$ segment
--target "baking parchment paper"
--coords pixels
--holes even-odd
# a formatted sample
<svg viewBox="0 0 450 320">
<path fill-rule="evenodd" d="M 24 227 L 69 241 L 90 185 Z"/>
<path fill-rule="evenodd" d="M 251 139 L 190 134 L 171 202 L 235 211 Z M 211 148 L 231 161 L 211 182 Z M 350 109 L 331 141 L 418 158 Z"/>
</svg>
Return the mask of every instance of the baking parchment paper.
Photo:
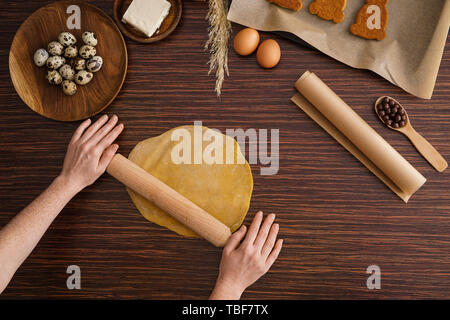
<svg viewBox="0 0 450 320">
<path fill-rule="evenodd" d="M 355 23 L 358 11 L 367 2 L 363 0 L 347 0 L 344 22 L 336 24 L 309 13 L 309 4 L 314 0 L 303 0 L 303 8 L 298 13 L 270 3 L 266 0 L 233 0 L 228 15 L 228 20 L 263 31 L 284 31 L 294 34 L 314 47 L 337 60 L 356 68 L 369 69 L 408 92 L 422 98 L 431 99 L 450 25 L 450 0 L 389 0 L 387 6 L 389 17 L 385 39 L 380 41 L 363 39 L 350 33 L 350 26 Z"/>
<path fill-rule="evenodd" d="M 425 183 L 426 179 L 385 140 L 362 119 L 359 115 L 338 96 L 315 74 L 307 71 L 297 80 L 295 86 L 299 93 L 290 99 L 359 160 L 405 202 Z"/>
</svg>

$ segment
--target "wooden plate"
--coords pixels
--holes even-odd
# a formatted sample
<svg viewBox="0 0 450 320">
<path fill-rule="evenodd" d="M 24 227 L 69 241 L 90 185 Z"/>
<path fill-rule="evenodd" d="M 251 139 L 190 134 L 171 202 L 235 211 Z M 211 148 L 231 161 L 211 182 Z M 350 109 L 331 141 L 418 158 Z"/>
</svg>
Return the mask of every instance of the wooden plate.
<svg viewBox="0 0 450 320">
<path fill-rule="evenodd" d="M 150 38 L 146 35 L 137 29 L 129 25 L 122 22 L 122 18 L 132 1 L 133 0 L 115 0 L 113 10 L 114 14 L 114 18 L 117 24 L 124 35 L 133 40 L 142 43 L 152 43 L 161 40 L 165 38 L 174 31 L 180 20 L 182 12 L 182 0 L 166 0 L 171 3 L 171 7 L 168 16 L 164 20 L 161 25 L 158 31 Z"/>
<path fill-rule="evenodd" d="M 50 4 L 36 11 L 24 21 L 16 33 L 11 46 L 9 58 L 9 66 L 11 78 L 17 92 L 23 101 L 34 111 L 48 118 L 63 121 L 74 121 L 90 117 L 102 111 L 114 100 L 121 88 L 126 75 L 128 58 L 125 42 L 119 30 L 112 19 L 98 8 L 90 4 L 79 1 L 63 1 Z M 78 85 L 78 92 L 72 96 L 66 96 L 59 85 L 50 85 L 45 77 L 47 73 L 47 67 L 37 67 L 33 60 L 34 52 L 40 48 L 46 48 L 49 42 L 55 40 L 61 32 L 68 31 L 76 36 L 78 49 L 82 43 L 81 35 L 85 30 L 93 31 L 98 36 L 97 54 L 103 57 L 104 62 L 102 69 L 95 73 L 90 83 L 84 86 Z M 67 18 L 72 15 L 66 13 L 67 7 L 71 5 L 79 5 L 81 13 L 81 30 L 68 30 L 66 23 Z"/>
</svg>

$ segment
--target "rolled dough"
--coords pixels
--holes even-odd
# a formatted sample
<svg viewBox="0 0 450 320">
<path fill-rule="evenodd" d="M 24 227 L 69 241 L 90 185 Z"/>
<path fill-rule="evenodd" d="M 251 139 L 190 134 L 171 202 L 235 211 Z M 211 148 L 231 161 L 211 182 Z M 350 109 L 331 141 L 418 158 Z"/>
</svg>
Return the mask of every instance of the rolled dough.
<svg viewBox="0 0 450 320">
<path fill-rule="evenodd" d="M 147 139 L 138 143 L 129 155 L 129 159 L 160 180 L 190 200 L 228 226 L 233 233 L 242 223 L 249 207 L 253 186 L 253 181 L 250 166 L 244 158 L 236 141 L 230 137 L 214 131 L 205 127 L 197 127 L 198 132 L 207 133 L 223 136 L 223 142 L 219 145 L 223 152 L 223 164 L 208 164 L 204 161 L 200 164 L 194 164 L 194 126 L 182 126 L 170 130 L 159 136 Z M 147 220 L 167 228 L 181 235 L 188 237 L 199 237 L 197 234 L 143 197 L 132 190 L 127 189 L 130 196 L 137 208 Z M 191 164 L 175 164 L 171 156 L 173 148 L 180 145 L 183 138 L 177 141 L 172 141 L 172 133 L 178 129 L 184 129 L 191 134 Z M 235 159 L 241 157 L 243 163 L 225 164 L 227 144 L 233 146 Z M 209 145 L 216 140 L 213 137 L 211 141 L 203 141 L 202 147 L 196 150 L 202 150 L 202 154 Z"/>
</svg>

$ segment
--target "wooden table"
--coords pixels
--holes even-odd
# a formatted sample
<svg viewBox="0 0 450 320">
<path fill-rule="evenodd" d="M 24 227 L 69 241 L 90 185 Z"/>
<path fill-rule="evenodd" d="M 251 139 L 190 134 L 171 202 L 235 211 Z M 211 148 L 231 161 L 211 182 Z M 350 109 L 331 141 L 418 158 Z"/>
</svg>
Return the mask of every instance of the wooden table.
<svg viewBox="0 0 450 320">
<path fill-rule="evenodd" d="M 270 272 L 247 290 L 243 299 L 297 299 L 448 298 L 450 294 L 450 169 L 439 174 L 421 157 L 405 137 L 382 126 L 373 112 L 373 101 L 380 95 L 389 94 L 405 104 L 414 126 L 450 161 L 450 40 L 447 44 L 433 97 L 430 101 L 413 97 L 371 72 L 352 69 L 316 51 L 267 33 L 262 33 L 262 39 L 275 38 L 282 48 L 282 61 L 274 70 L 264 70 L 258 67 L 254 56 L 240 58 L 231 49 L 229 59 L 230 77 L 225 80 L 221 100 L 214 93 L 214 77 L 207 74 L 208 55 L 203 48 L 207 38 L 206 3 L 202 1 L 185 1 L 182 20 L 174 33 L 163 42 L 143 45 L 127 40 L 129 59 L 128 74 L 122 91 L 106 112 L 119 115 L 127 128 L 119 140 L 120 152 L 127 155 L 136 143 L 143 139 L 157 135 L 171 128 L 201 120 L 204 125 L 222 130 L 229 128 L 280 129 L 280 170 L 276 176 L 259 175 L 260 165 L 253 165 L 254 189 L 250 210 L 244 223 L 249 223 L 257 210 L 277 213 L 281 237 L 285 239 L 283 250 Z M 76 196 L 57 218 L 34 251 L 18 271 L 1 298 L 37 298 L 196 299 L 208 297 L 217 276 L 221 251 L 203 240 L 183 238 L 144 219 L 135 208 L 123 186 L 108 175 L 104 175 L 93 185 Z M 15 32 L 28 15 L 49 1 L 1 1 L 0 6 L 0 226 L 4 225 L 47 186 L 60 170 L 68 141 L 79 123 L 63 123 L 46 119 L 33 112 L 20 100 L 11 83 L 8 67 L 8 52 Z M 406 205 L 354 158 L 312 121 L 289 100 L 294 93 L 293 82 L 307 69 L 314 71 L 362 117 L 429 180 Z M 70 265 L 80 265 L 82 274 L 82 290 L 68 290 L 66 268 Z M 373 263 L 381 268 L 381 290 L 368 290 L 366 268 Z M 112 0 L 91 1 L 112 16 Z M 233 25 L 233 35 L 242 27 Z"/>
</svg>

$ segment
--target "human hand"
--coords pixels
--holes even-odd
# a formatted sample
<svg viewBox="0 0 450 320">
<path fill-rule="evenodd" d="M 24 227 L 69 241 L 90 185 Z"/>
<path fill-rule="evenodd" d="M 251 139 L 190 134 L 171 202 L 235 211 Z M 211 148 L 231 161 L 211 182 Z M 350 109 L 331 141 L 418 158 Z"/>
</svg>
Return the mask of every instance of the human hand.
<svg viewBox="0 0 450 320">
<path fill-rule="evenodd" d="M 63 180 L 66 185 L 70 186 L 72 191 L 76 193 L 80 191 L 94 182 L 103 174 L 119 147 L 117 144 L 112 144 L 122 131 L 125 125 L 121 124 L 117 125 L 118 118 L 115 114 L 108 120 L 108 115 L 102 115 L 92 126 L 90 119 L 85 120 L 75 131 L 69 144 L 65 158 L 63 168 L 58 178 Z"/>
<path fill-rule="evenodd" d="M 275 218 L 275 214 L 268 215 L 261 227 L 263 214 L 261 211 L 256 214 L 252 223 L 248 231 L 244 225 L 235 233 L 231 237 L 224 248 L 220 265 L 220 270 L 216 285 L 210 298 L 224 300 L 239 299 L 244 290 L 266 273 L 270 268 L 277 258 L 282 247 L 282 239 L 277 239 L 279 228 L 279 224 L 273 224 Z"/>
</svg>

